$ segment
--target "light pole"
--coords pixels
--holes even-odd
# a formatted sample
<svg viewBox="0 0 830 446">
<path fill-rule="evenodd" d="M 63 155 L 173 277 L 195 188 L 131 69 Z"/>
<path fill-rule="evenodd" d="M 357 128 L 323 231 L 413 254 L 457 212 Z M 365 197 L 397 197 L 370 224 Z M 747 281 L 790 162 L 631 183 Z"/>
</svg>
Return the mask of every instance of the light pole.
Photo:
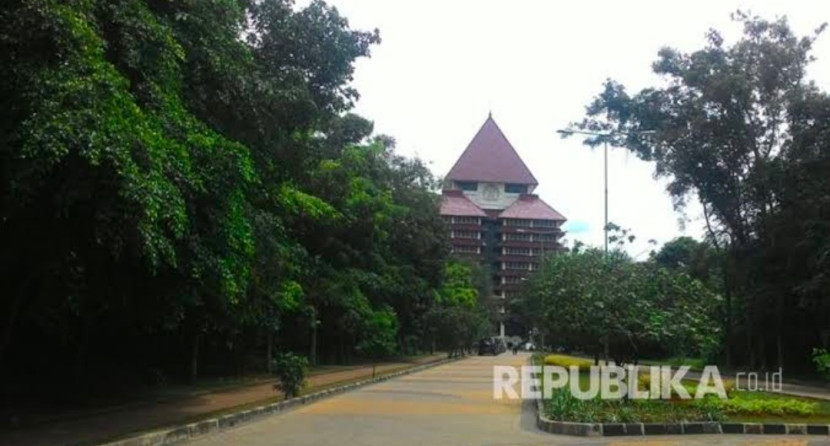
<svg viewBox="0 0 830 446">
<path fill-rule="evenodd" d="M 608 141 L 611 137 L 619 135 L 627 136 L 628 135 L 639 135 L 654 134 L 655 130 L 649 130 L 633 132 L 610 132 L 604 133 L 578 130 L 568 129 L 560 129 L 556 132 L 566 137 L 575 134 L 594 136 L 603 141 L 604 163 L 604 254 L 606 258 L 608 254 L 608 191 Z"/>
</svg>

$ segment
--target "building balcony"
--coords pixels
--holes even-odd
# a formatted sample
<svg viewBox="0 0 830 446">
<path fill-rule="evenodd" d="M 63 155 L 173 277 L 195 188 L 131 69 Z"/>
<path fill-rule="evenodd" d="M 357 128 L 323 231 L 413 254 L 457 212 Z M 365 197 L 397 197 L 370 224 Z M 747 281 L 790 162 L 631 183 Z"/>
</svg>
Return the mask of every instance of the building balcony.
<svg viewBox="0 0 830 446">
<path fill-rule="evenodd" d="M 536 227 L 532 228 L 528 227 L 506 226 L 500 225 L 502 226 L 498 226 L 498 232 L 503 233 L 516 233 L 539 234 L 552 234 L 565 235 L 561 228 L 553 227 Z"/>
<path fill-rule="evenodd" d="M 453 223 L 449 225 L 451 230 L 460 231 L 471 231 L 480 232 L 484 230 L 480 224 L 465 223 Z"/>
<path fill-rule="evenodd" d="M 455 237 L 450 239 L 450 244 L 454 246 L 484 246 L 484 239 L 462 238 Z"/>
<path fill-rule="evenodd" d="M 557 241 L 531 241 L 509 240 L 499 240 L 497 243 L 499 247 L 521 248 L 544 249 L 545 252 L 556 252 L 562 249 L 561 244 Z"/>
</svg>

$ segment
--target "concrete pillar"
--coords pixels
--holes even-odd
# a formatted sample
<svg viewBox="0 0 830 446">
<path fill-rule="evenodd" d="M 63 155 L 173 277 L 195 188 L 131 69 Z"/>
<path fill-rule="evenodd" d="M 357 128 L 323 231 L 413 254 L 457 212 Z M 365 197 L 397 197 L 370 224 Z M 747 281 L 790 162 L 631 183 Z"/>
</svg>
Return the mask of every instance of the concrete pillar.
<svg viewBox="0 0 830 446">
<path fill-rule="evenodd" d="M 499 335 L 500 337 L 504 337 L 505 335 L 505 327 L 503 322 L 500 322 L 499 327 Z"/>
</svg>

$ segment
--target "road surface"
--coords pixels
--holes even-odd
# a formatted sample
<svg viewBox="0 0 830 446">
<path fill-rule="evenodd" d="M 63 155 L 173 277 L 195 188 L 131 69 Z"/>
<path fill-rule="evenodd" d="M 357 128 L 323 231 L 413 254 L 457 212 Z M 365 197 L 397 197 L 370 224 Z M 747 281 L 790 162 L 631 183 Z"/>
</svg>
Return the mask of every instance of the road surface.
<svg viewBox="0 0 830 446">
<path fill-rule="evenodd" d="M 273 416 L 191 442 L 189 445 L 202 446 L 236 445 L 241 446 L 300 445 L 329 446 L 403 446 L 448 445 L 492 446 L 501 445 L 634 445 L 638 444 L 671 445 L 830 445 L 830 441 L 824 437 L 717 435 L 608 438 L 587 438 L 552 435 L 535 428 L 535 415 L 530 402 L 493 399 L 493 365 L 526 365 L 528 356 L 522 354 L 515 356 L 508 353 L 495 357 L 472 357 L 319 401 L 286 413 Z"/>
</svg>

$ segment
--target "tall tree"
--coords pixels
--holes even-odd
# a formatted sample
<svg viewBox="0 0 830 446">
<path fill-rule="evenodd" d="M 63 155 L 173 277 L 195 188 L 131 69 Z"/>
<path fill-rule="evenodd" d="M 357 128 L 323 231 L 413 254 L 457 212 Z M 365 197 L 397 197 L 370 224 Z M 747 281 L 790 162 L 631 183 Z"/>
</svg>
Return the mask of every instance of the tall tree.
<svg viewBox="0 0 830 446">
<path fill-rule="evenodd" d="M 754 366 L 784 363 L 784 344 L 793 345 L 791 363 L 804 364 L 811 344 L 820 343 L 821 327 L 828 326 L 827 295 L 814 290 L 806 294 L 804 273 L 790 276 L 794 264 L 790 255 L 803 243 L 808 243 L 806 258 L 820 260 L 823 242 L 785 235 L 781 226 L 797 217 L 784 201 L 785 191 L 796 185 L 819 204 L 826 193 L 821 183 L 800 183 L 798 177 L 787 177 L 789 171 L 807 173 L 799 164 L 799 154 L 806 154 L 812 165 L 821 165 L 829 154 L 823 134 L 827 125 L 819 118 L 827 107 L 828 97 L 806 78 L 806 68 L 813 59 L 810 51 L 823 25 L 811 36 L 797 37 L 783 18 L 770 21 L 737 11 L 732 17 L 743 26 L 743 38 L 729 45 L 715 29 L 706 33 L 706 47 L 688 54 L 669 48 L 661 49 L 652 70 L 663 78 L 662 86 L 644 89 L 631 96 L 619 82 L 607 81 L 601 94 L 587 107 L 587 117 L 578 126 L 585 129 L 617 132 L 618 142 L 643 159 L 655 162 L 656 175 L 669 179 L 668 191 L 679 208 L 696 196 L 703 208 L 710 239 L 721 252 L 726 301 L 724 324 L 726 332 L 726 359 L 737 352 L 738 330 L 747 355 L 740 359 Z M 813 219 L 811 236 L 826 240 L 824 225 Z M 656 130 L 654 137 L 637 137 L 639 130 Z M 809 275 L 824 274 L 811 267 Z"/>
</svg>

